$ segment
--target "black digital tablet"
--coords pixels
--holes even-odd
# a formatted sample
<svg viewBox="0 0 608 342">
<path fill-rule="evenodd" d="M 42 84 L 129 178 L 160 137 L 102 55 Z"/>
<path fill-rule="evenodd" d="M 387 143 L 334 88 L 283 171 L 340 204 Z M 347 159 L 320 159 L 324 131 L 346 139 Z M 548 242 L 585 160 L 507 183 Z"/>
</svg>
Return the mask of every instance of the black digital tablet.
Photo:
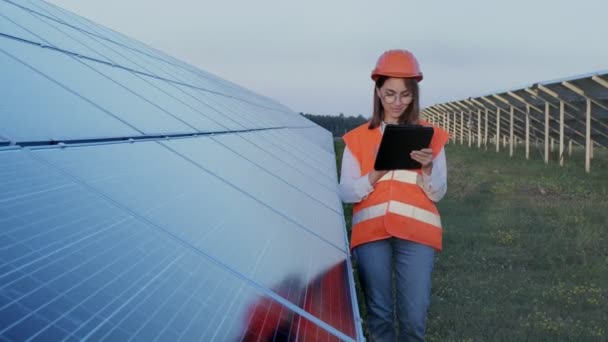
<svg viewBox="0 0 608 342">
<path fill-rule="evenodd" d="M 411 158 L 410 154 L 412 151 L 424 149 L 429 147 L 434 131 L 432 127 L 417 125 L 407 125 L 387 124 L 385 128 L 376 158 L 374 168 L 378 170 L 418 169 L 421 168 L 421 164 Z"/>
</svg>

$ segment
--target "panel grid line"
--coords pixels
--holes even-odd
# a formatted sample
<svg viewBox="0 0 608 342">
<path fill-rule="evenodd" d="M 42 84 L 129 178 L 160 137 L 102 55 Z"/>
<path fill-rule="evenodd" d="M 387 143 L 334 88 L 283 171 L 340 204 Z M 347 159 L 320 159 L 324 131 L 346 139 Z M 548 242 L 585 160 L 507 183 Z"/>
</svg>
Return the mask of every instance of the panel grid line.
<svg viewBox="0 0 608 342">
<path fill-rule="evenodd" d="M 192 315 L 188 323 L 184 329 L 182 330 L 180 335 L 179 335 L 177 340 L 180 341 L 182 340 L 188 331 L 190 331 L 191 327 L 194 322 L 198 320 L 199 315 L 203 312 L 204 306 L 206 306 L 209 299 L 213 297 L 213 295 L 220 287 L 220 282 L 215 282 L 215 286 L 211 292 L 207 297 L 207 298 L 203 304 L 202 302 L 197 309 L 196 314 Z M 230 252 L 234 251 L 234 245 L 231 245 L 231 249 Z"/>
<path fill-rule="evenodd" d="M 130 285 L 126 288 L 118 295 L 114 297 L 114 299 L 101 308 L 97 313 L 98 314 L 120 299 L 126 293 L 130 290 L 135 288 L 139 281 L 143 279 L 150 274 L 154 274 L 160 266 L 156 268 L 152 268 L 146 272 L 136 281 L 132 281 Z M 85 340 L 97 331 L 103 325 L 108 322 L 110 318 L 114 316 L 122 308 L 136 296 L 133 295 L 119 307 L 119 309 L 112 311 L 112 314 L 104 318 L 102 316 L 102 322 L 97 324 L 95 328 L 91 329 L 82 339 Z M 121 276 L 126 274 L 137 266 L 146 260 L 142 257 L 139 261 L 127 268 L 116 277 L 113 282 L 117 280 Z M 152 279 L 153 281 L 160 276 L 169 266 L 173 264 L 174 261 L 164 266 L 162 271 L 157 273 Z M 173 257 L 173 255 L 169 254 L 162 259 L 161 264 Z M 161 249 L 160 247 L 155 250 L 149 251 L 145 256 L 149 256 Z M 112 281 L 94 293 L 96 294 L 112 283 Z M 93 316 L 82 324 L 83 328 L 87 323 L 91 321 Z M 141 287 L 139 291 L 136 294 L 140 293 L 144 287 Z M 145 241 L 147 242 L 153 240 L 151 238 Z M 149 279 L 146 284 L 146 285 L 150 283 Z M 76 332 L 75 330 L 72 335 Z"/>
<path fill-rule="evenodd" d="M 117 225 L 124 222 L 126 220 L 122 220 L 110 225 L 103 229 L 99 230 L 95 230 L 92 234 L 84 236 L 79 239 L 60 248 L 52 252 L 45 255 L 42 255 L 35 259 L 30 261 L 25 264 L 18 267 L 2 275 L 2 277 L 6 277 L 20 271 L 25 268 L 55 255 L 74 246 L 78 245 L 84 241 L 100 235 L 108 231 L 113 228 Z M 34 251 L 30 254 L 39 254 Z M 83 248 L 89 245 L 87 244 L 81 248 Z M 19 260 L 26 256 L 22 256 L 21 258 L 16 260 Z M 5 284 L 5 286 L 10 284 L 13 282 Z M 43 269 L 41 267 L 35 270 Z M 93 230 L 94 226 L 89 230 Z M 93 240 L 90 244 L 95 242 Z"/>
<path fill-rule="evenodd" d="M 78 199 L 75 199 L 62 202 L 63 206 L 68 204 L 68 209 L 57 213 L 56 215 L 47 215 L 37 220 L 30 220 L 19 225 L 12 227 L 15 229 L 4 230 L 0 236 L 9 235 L 7 236 L 12 236 L 11 234 L 18 232 L 52 219 L 61 217 L 71 213 L 78 211 L 83 207 L 69 206 L 72 203 L 79 203 Z M 18 241 L 21 243 L 26 242 L 31 239 L 38 237 L 72 223 L 84 220 L 84 216 L 70 222 L 66 222 L 62 225 L 60 225 L 53 229 L 44 231 L 34 235 L 28 234 L 27 238 Z M 11 218 L 18 218 L 24 216 L 33 215 L 41 209 L 49 208 L 53 208 L 55 204 L 49 204 L 42 208 L 38 207 L 34 208 L 30 211 L 21 211 L 21 216 L 12 216 Z M 1 246 L 1 249 L 12 247 L 14 245 L 9 244 Z M 88 206 L 92 208 L 93 204 Z"/>
<path fill-rule="evenodd" d="M 106 268 L 110 267 L 114 263 L 112 263 L 85 278 L 80 282 L 69 288 L 55 297 L 48 302 L 34 310 L 33 310 L 27 315 L 18 320 L 16 320 L 10 325 L 0 331 L 0 335 L 22 322 L 31 315 L 35 314 L 39 311 L 52 303 L 57 298 L 64 295 L 76 287 L 97 274 Z M 3 310 L 7 307 L 34 293 L 36 291 L 46 287 L 48 288 L 47 285 L 61 278 L 66 274 L 79 268 L 98 257 L 100 255 L 93 255 L 83 261 L 79 264 L 68 270 L 64 273 L 57 276 L 40 285 L 29 292 L 17 298 L 1 307 L 0 310 Z M 58 264 L 63 259 L 68 257 L 68 255 L 63 258 L 57 260 L 52 264 Z M 114 245 L 109 249 L 103 252 L 107 252 L 121 245 Z M 97 239 L 90 244 L 99 243 Z M 4 285 L 7 286 L 16 281 L 14 281 Z M 28 276 L 26 274 L 22 277 Z M 84 248 L 88 246 L 83 246 Z M 29 274 L 32 274 L 34 271 Z"/>
<path fill-rule="evenodd" d="M 65 312 L 60 316 L 53 321 L 46 327 L 37 332 L 38 333 L 30 337 L 30 340 L 34 338 L 43 332 L 57 322 L 63 318 L 67 317 L 71 313 L 83 303 L 92 298 L 97 294 L 104 290 L 110 283 L 108 283 L 98 289 L 73 307 L 69 310 Z M 121 258 L 115 260 L 91 275 L 67 290 L 62 294 L 58 295 L 57 297 L 64 295 L 73 289 L 83 284 L 88 280 L 99 274 L 103 271 L 108 269 L 115 264 L 118 264 L 120 261 L 128 259 L 131 254 L 136 253 L 132 249 L 131 252 L 122 256 Z M 121 273 L 116 276 L 119 276 L 125 274 L 132 269 L 136 267 L 140 263 L 136 263 L 128 268 L 127 268 Z M 143 238 L 140 243 L 144 243 L 151 240 L 151 238 Z M 121 242 L 124 243 L 130 242 L 127 239 Z M 138 233 L 133 233 L 132 236 L 134 236 Z"/>
<path fill-rule="evenodd" d="M 175 318 L 180 313 L 182 308 L 193 298 L 196 293 L 198 293 L 198 289 L 202 286 L 204 281 L 200 281 L 196 289 L 197 290 L 192 291 L 190 295 L 186 301 L 181 305 L 179 309 L 175 310 L 173 316 L 169 321 L 157 335 L 157 339 L 161 336 Z M 157 313 L 162 309 L 165 304 L 169 301 L 169 296 L 167 299 L 160 304 L 154 312 L 150 315 L 148 320 L 142 324 L 140 328 L 132 335 L 135 336 L 143 329 L 145 325 L 149 324 Z M 203 240 L 209 235 L 218 230 L 221 226 L 223 222 L 220 222 L 213 227 L 202 235 L 199 241 Z M 202 266 L 199 264 L 198 268 L 194 272 L 189 275 L 179 287 L 183 286 L 189 278 L 193 278 L 194 275 Z M 177 287 L 173 292 L 171 296 L 177 292 Z M 210 274 L 205 277 L 205 280 L 209 278 Z"/>
</svg>

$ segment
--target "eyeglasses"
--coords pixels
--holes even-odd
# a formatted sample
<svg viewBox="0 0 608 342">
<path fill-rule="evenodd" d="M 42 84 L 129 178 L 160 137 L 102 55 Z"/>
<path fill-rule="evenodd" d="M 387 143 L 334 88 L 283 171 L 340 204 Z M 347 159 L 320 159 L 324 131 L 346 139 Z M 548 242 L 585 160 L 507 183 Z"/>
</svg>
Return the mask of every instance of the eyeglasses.
<svg viewBox="0 0 608 342">
<path fill-rule="evenodd" d="M 406 103 L 410 103 L 412 95 L 410 94 L 402 95 L 398 96 L 397 94 L 385 94 L 382 96 L 385 103 L 390 104 L 394 103 L 397 99 L 398 97 L 402 104 Z"/>
</svg>

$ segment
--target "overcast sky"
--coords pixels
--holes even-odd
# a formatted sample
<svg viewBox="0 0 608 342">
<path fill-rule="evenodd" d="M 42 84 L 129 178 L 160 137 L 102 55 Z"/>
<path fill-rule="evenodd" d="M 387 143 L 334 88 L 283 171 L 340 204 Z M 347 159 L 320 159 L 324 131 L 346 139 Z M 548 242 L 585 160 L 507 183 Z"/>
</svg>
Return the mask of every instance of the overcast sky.
<svg viewBox="0 0 608 342">
<path fill-rule="evenodd" d="M 387 49 L 402 48 L 411 50 L 418 58 L 425 77 L 421 85 L 423 106 L 521 87 L 532 83 L 608 69 L 607 26 L 608 0 L 534 0 L 487 1 L 480 0 L 438 1 L 307 0 L 303 1 L 273 0 L 236 1 L 178 0 L 169 1 L 149 0 L 50 0 L 50 2 L 137 39 L 203 69 L 270 97 L 299 112 L 321 114 L 370 115 L 373 85 L 369 77 L 378 56 Z"/>
</svg>

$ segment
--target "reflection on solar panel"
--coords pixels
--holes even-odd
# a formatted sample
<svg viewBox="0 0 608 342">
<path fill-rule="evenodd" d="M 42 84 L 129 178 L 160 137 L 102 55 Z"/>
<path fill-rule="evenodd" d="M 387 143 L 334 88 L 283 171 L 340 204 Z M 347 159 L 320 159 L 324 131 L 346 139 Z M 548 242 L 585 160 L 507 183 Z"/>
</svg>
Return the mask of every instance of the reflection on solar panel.
<svg viewBox="0 0 608 342">
<path fill-rule="evenodd" d="M 3 340 L 203 340 L 324 340 L 362 340 L 345 234 L 342 207 L 336 193 L 337 179 L 331 134 L 278 103 L 188 65 L 140 43 L 42 1 L 0 1 L 0 69 L 3 98 L 0 113 L 0 334 Z"/>
</svg>

